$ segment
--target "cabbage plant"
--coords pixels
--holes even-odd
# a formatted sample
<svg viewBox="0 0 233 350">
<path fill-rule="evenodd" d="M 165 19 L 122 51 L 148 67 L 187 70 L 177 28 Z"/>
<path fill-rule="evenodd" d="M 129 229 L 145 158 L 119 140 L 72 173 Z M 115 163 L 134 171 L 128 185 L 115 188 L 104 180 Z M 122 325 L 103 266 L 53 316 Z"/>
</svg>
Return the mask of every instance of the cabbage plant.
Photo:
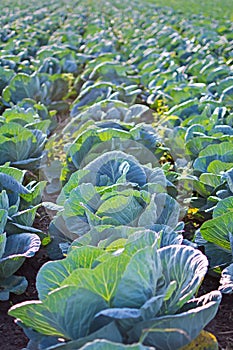
<svg viewBox="0 0 233 350">
<path fill-rule="evenodd" d="M 72 240 L 86 233 L 93 227 L 97 227 L 100 225 L 126 225 L 134 227 L 140 226 L 142 227 L 154 225 L 171 226 L 174 228 L 177 224 L 180 209 L 178 203 L 166 193 L 166 189 L 170 189 L 170 184 L 161 168 L 151 168 L 141 165 L 135 158 L 120 151 L 107 152 L 91 162 L 84 168 L 73 173 L 67 183 L 63 188 L 58 198 L 57 202 L 61 210 L 52 222 L 50 226 L 50 232 L 57 240 L 66 238 Z M 105 214 L 101 214 L 96 212 L 98 206 L 105 203 Z M 72 207 L 80 208 L 83 214 L 68 209 L 72 200 Z M 91 199 L 91 187 L 96 191 L 96 195 Z M 88 201 L 86 207 L 87 211 L 83 210 L 85 201 Z M 151 199 L 156 197 L 156 192 L 158 197 L 155 202 Z M 90 191 L 88 196 L 85 188 Z M 80 198 L 79 192 L 85 197 Z M 99 198 L 99 205 L 97 198 Z"/>
<path fill-rule="evenodd" d="M 6 191 L 2 191 L 1 193 L 0 191 L 0 209 L 6 210 L 7 214 L 7 221 L 5 226 L 5 230 L 7 234 L 8 235 L 25 232 L 42 234 L 40 235 L 44 236 L 43 232 L 40 230 L 33 227 L 33 223 L 35 219 L 36 213 L 41 204 L 39 204 L 35 206 L 30 207 L 24 210 L 19 210 L 19 202 L 15 205 L 10 206 L 9 203 L 8 197 Z"/>
<path fill-rule="evenodd" d="M 3 89 L 7 86 L 9 82 L 15 74 L 13 70 L 4 68 L 2 67 L 0 67 L 0 91 L 2 94 Z"/>
<path fill-rule="evenodd" d="M 52 222 L 50 226 L 50 233 L 54 236 L 64 236 L 72 240 L 86 233 L 93 227 L 101 225 L 125 225 L 135 227 L 142 227 L 154 225 L 165 225 L 175 228 L 178 223 L 180 210 L 179 205 L 173 197 L 166 193 L 167 188 L 172 187 L 161 168 L 151 168 L 141 165 L 135 157 L 126 154 L 120 151 L 111 151 L 99 156 L 82 169 L 73 173 L 59 196 L 57 201 L 59 210 L 57 215 Z"/>
<path fill-rule="evenodd" d="M 80 129 L 82 125 L 92 119 L 96 122 L 110 120 L 121 121 L 127 123 L 140 123 L 138 122 L 152 123 L 154 119 L 153 118 L 152 111 L 147 106 L 139 104 L 135 104 L 129 107 L 128 104 L 121 101 L 113 100 L 104 100 L 94 104 L 90 107 L 86 109 L 81 113 L 77 116 L 72 118 L 72 119 L 67 125 L 64 130 L 64 132 L 69 133 L 71 138 L 73 133 Z"/>
<path fill-rule="evenodd" d="M 67 152 L 67 172 L 66 177 L 69 177 L 72 172 L 82 168 L 98 156 L 108 151 L 120 150 L 135 156 L 143 164 L 159 165 L 159 160 L 165 149 L 161 145 L 160 140 L 156 132 L 152 127 L 145 124 L 139 124 L 135 126 L 121 122 L 109 121 L 104 122 L 99 122 L 95 123 L 91 122 L 87 125 L 87 129 L 83 132 L 82 128 L 77 134 L 75 139 L 70 146 Z"/>
<path fill-rule="evenodd" d="M 50 233 L 53 235 L 62 234 L 72 240 L 86 233 L 93 227 L 101 225 L 113 225 L 117 226 L 124 225 L 135 227 L 144 227 L 156 224 L 169 226 L 175 228 L 179 220 L 180 207 L 176 200 L 166 193 L 156 193 L 150 194 L 148 191 L 135 189 L 131 184 L 125 186 L 120 184 L 113 186 L 108 186 L 98 189 L 90 183 L 84 183 L 71 190 L 69 197 L 64 203 L 64 206 L 59 207 L 60 210 L 50 225 Z"/>
<path fill-rule="evenodd" d="M 141 342 L 143 346 L 151 346 L 161 350 L 167 350 L 178 349 L 192 341 L 215 315 L 221 299 L 221 292 L 215 291 L 196 299 L 195 295 L 207 270 L 208 262 L 205 256 L 199 251 L 191 247 L 179 245 L 174 245 L 161 248 L 157 248 L 158 236 L 153 233 L 154 237 L 146 231 L 138 236 L 136 232 L 133 240 L 132 235 L 121 250 L 112 251 L 96 247 L 85 246 L 72 249 L 65 259 L 46 263 L 39 272 L 37 278 L 37 287 L 40 301 L 23 302 L 10 308 L 9 315 L 16 317 L 30 339 L 28 348 L 40 349 L 44 347 L 48 350 L 57 349 L 79 349 L 88 342 L 98 339 L 103 339 L 117 343 L 130 344 Z"/>
<path fill-rule="evenodd" d="M 15 105 L 24 100 L 27 99 L 33 100 L 35 103 L 40 101 L 43 104 L 50 109 L 55 109 L 61 111 L 68 110 L 68 103 L 62 100 L 67 94 L 69 90 L 68 82 L 62 74 L 56 74 L 52 76 L 45 73 L 39 73 L 30 75 L 23 73 L 17 73 L 11 80 L 8 86 L 5 87 L 2 94 L 4 104 L 9 107 L 12 103 Z"/>
<path fill-rule="evenodd" d="M 8 161 L 13 166 L 22 169 L 32 170 L 38 168 L 39 165 L 44 155 L 44 147 L 47 140 L 47 136 L 42 131 L 37 129 L 31 130 L 28 128 L 24 127 L 17 123 L 14 122 L 10 122 L 1 126 L 0 127 L 0 164 L 2 165 Z"/>
<path fill-rule="evenodd" d="M 78 238 L 73 241 L 67 248 L 67 244 L 60 244 L 65 254 L 69 252 L 78 247 L 87 246 L 93 246 L 108 250 L 109 251 L 115 251 L 123 248 L 132 242 L 141 244 L 141 241 L 144 240 L 149 245 L 153 245 L 156 241 L 156 247 L 161 248 L 170 245 L 179 244 L 183 244 L 183 238 L 182 234 L 178 231 L 178 227 L 173 230 L 169 227 L 165 225 L 155 225 L 150 227 L 146 229 L 137 227 L 121 226 L 102 225 L 97 227 L 92 228 L 89 232 Z"/>
<path fill-rule="evenodd" d="M 12 122 L 19 124 L 30 130 L 34 130 L 36 129 L 41 130 L 44 134 L 48 134 L 51 129 L 55 127 L 55 120 L 53 119 L 55 112 L 49 112 L 44 105 L 40 104 L 35 104 L 30 100 L 26 102 L 15 106 L 14 106 L 5 110 L 0 119 L 1 124 Z"/>
<path fill-rule="evenodd" d="M 27 185 L 22 184 L 24 183 L 26 171 L 9 166 L 9 163 L 7 163 L 0 167 L 0 191 L 6 191 L 8 199 L 5 203 L 5 207 L 4 209 L 8 208 L 8 201 L 10 207 L 16 205 L 18 209 L 23 210 L 36 205 L 40 203 L 41 199 L 41 195 L 43 190 L 45 186 L 45 181 L 38 182 L 34 181 L 29 182 Z"/>
<path fill-rule="evenodd" d="M 210 266 L 213 269 L 218 272 L 221 272 L 220 289 L 222 293 L 233 293 L 233 272 L 232 268 L 233 264 L 233 225 L 232 220 L 233 200 L 233 196 L 220 200 L 216 206 L 213 211 L 213 218 L 205 222 L 204 222 L 196 236 L 196 241 L 199 245 L 203 245 L 205 249 L 205 253 L 209 260 Z"/>
<path fill-rule="evenodd" d="M 42 231 L 32 227 L 38 209 L 41 205 L 41 197 L 43 189 L 45 186 L 45 181 L 39 182 L 31 181 L 26 186 L 23 184 L 25 175 L 25 171 L 12 167 L 6 164 L 0 167 L 0 208 L 8 212 L 7 219 L 4 230 L 8 235 L 12 234 L 29 232 L 40 234 L 42 238 L 45 235 L 41 232 Z"/>
<path fill-rule="evenodd" d="M 224 107 L 217 107 L 211 112 L 211 105 L 206 105 L 206 106 L 201 116 L 190 118 L 182 123 L 189 126 L 185 134 L 185 144 L 186 150 L 193 161 L 193 167 L 194 173 L 193 182 L 193 189 L 198 193 L 198 198 L 195 198 L 193 205 L 202 210 L 209 209 L 217 204 L 218 199 L 215 197 L 224 198 L 231 195 L 232 193 L 230 189 L 231 178 L 231 174 L 233 166 L 232 157 L 232 141 L 233 129 L 227 120 L 227 109 Z"/>
<path fill-rule="evenodd" d="M 81 169 L 73 173 L 68 181 L 62 189 L 61 193 L 58 198 L 57 203 L 63 205 L 66 198 L 67 200 L 72 190 L 73 189 L 84 183 L 90 183 L 98 188 L 103 188 L 107 186 L 121 185 L 126 186 L 131 184 L 135 189 L 147 191 L 151 193 L 160 192 L 166 192 L 167 185 L 170 185 L 165 176 L 164 171 L 160 168 L 153 168 L 141 165 L 136 158 L 121 151 L 111 151 L 99 156 Z"/>
<path fill-rule="evenodd" d="M 37 204 L 41 197 L 41 191 L 45 183 L 39 183 L 30 189 L 22 185 L 13 177 L 5 173 L 2 173 L 0 168 L 0 187 L 6 188 L 0 192 L 0 209 L 7 211 L 7 219 L 4 230 L 8 235 L 13 234 L 25 232 L 37 233 L 42 235 L 42 237 L 44 236 L 43 232 L 40 230 L 32 227 L 33 223 L 35 219 L 36 213 L 41 204 Z M 12 168 L 7 167 L 3 170 L 8 170 Z M 32 205 L 35 203 L 37 205 Z M 17 174 L 17 168 L 16 171 Z"/>
<path fill-rule="evenodd" d="M 8 214 L 6 210 L 0 208 L 0 300 L 9 300 L 9 293 L 11 292 L 15 294 L 22 294 L 26 290 L 27 286 L 27 281 L 25 277 L 13 275 L 21 266 L 25 260 L 25 259 L 33 256 L 39 250 L 41 242 L 39 237 L 35 234 L 28 233 L 14 234 L 8 237 L 4 231 L 7 220 L 7 216 Z"/>
</svg>

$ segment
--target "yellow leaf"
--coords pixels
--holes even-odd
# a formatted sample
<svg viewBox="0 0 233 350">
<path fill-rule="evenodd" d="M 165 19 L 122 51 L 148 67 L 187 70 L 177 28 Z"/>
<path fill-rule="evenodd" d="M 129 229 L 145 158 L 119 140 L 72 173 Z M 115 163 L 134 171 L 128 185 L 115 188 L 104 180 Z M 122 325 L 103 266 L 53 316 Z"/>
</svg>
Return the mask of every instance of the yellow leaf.
<svg viewBox="0 0 233 350">
<path fill-rule="evenodd" d="M 185 346 L 179 349 L 182 350 L 218 350 L 218 343 L 215 336 L 212 334 L 206 331 L 201 331 L 201 332 L 198 337 L 193 340 L 192 342 Z"/>
</svg>

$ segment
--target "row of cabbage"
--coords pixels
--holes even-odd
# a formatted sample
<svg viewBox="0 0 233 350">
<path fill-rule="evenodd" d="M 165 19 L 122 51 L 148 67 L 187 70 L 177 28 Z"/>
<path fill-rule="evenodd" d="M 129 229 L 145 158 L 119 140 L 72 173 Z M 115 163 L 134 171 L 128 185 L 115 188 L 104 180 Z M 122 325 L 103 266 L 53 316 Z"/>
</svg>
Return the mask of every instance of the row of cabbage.
<svg viewBox="0 0 233 350">
<path fill-rule="evenodd" d="M 215 291 L 196 299 L 195 295 L 207 270 L 208 263 L 207 258 L 182 236 L 183 223 L 179 222 L 180 206 L 175 198 L 177 194 L 176 188 L 166 176 L 166 168 L 144 165 L 136 158 L 141 156 L 144 162 L 151 160 L 158 161 L 160 148 L 155 131 L 144 124 L 130 125 L 120 122 L 97 122 L 80 132 L 68 150 L 65 174 L 68 179 L 59 196 L 55 208 L 59 211 L 50 226 L 50 233 L 55 237 L 53 254 L 56 254 L 57 241 L 60 237 L 60 247 L 67 258 L 47 263 L 40 270 L 37 277 L 37 288 L 40 300 L 13 305 L 9 313 L 17 318 L 30 340 L 28 349 L 75 349 L 102 346 L 109 348 L 116 346 L 128 348 L 120 344 L 135 344 L 134 347 L 164 349 L 180 348 L 191 342 L 214 316 L 221 300 L 221 292 Z"/>
<path fill-rule="evenodd" d="M 74 4 L 63 4 L 66 12 L 56 2 L 25 17 L 26 10 L 12 15 L 12 21 L 5 21 L 2 32 L 1 73 L 1 143 L 2 229 L 2 263 L 16 262 L 11 257 L 19 252 L 7 251 L 15 245 L 26 247 L 29 241 L 33 248 L 19 259 L 22 263 L 25 256 L 32 256 L 39 248 L 40 242 L 47 244 L 47 236 L 32 226 L 45 182 L 23 182 L 26 169 L 36 172 L 44 163 L 47 138 L 56 128 L 55 111 L 61 118 L 69 109 L 69 100 L 76 98 L 71 106 L 71 121 L 58 137 L 70 141 L 61 177 L 64 184 L 56 205 L 43 204 L 59 212 L 49 226 L 53 242 L 49 245 L 51 257 L 62 257 L 62 253 L 68 254 L 65 259 L 47 264 L 38 273 L 37 284 L 40 301 L 14 306 L 9 313 L 18 318 L 30 341 L 27 349 L 73 349 L 103 346 L 112 349 L 117 346 L 110 342 L 127 344 L 136 343 L 135 349 L 153 347 L 159 349 L 179 348 L 190 342 L 215 315 L 221 296 L 217 291 L 199 299 L 194 297 L 207 270 L 207 258 L 195 249 L 195 244 L 185 240 L 181 234 L 185 225 L 178 220 L 184 215 L 185 203 L 194 190 L 196 197 L 191 198 L 191 204 L 208 220 L 196 235 L 196 242 L 204 246 L 212 268 L 232 263 L 232 223 L 230 216 L 232 205 L 232 82 L 231 57 L 232 37 L 230 25 L 194 16 L 186 21 L 177 13 L 150 5 L 142 10 L 136 2 L 132 4 L 98 4 L 98 8 L 92 3 L 74 10 Z M 25 279 L 11 275 L 20 267 L 11 265 L 7 276 L 5 265 L 1 265 L 4 297 L 8 297 L 9 291 L 22 292 L 26 287 Z M 221 291 L 232 292 L 231 265 L 224 272 Z M 24 14 L 24 30 L 18 20 Z M 156 124 L 156 130 L 140 121 Z M 106 339 L 92 344 L 84 345 L 95 339 Z M 195 171 L 187 175 L 190 163 Z"/>
</svg>

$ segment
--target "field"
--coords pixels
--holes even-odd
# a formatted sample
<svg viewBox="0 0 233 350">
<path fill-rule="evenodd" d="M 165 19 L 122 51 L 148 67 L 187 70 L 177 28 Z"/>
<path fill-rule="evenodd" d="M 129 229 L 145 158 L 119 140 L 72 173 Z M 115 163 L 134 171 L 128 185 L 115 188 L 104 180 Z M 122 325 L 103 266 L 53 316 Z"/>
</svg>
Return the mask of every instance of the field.
<svg viewBox="0 0 233 350">
<path fill-rule="evenodd" d="M 167 7 L 171 7 L 177 11 L 184 13 L 184 15 L 195 14 L 200 15 L 211 18 L 220 19 L 220 20 L 227 19 L 233 20 L 233 13 L 232 0 L 207 0 L 199 1 L 192 0 L 188 1 L 182 0 L 177 1 L 175 0 L 169 0 L 165 2 Z M 156 4 L 160 6 L 164 6 L 164 2 L 161 0 L 156 1 L 154 0 L 150 0 L 150 2 Z"/>
<path fill-rule="evenodd" d="M 168 0 L 165 6 L 163 1 L 101 1 L 11 1 L 1 2 L 0 57 L 0 333 L 0 350 L 128 350 L 218 350 L 233 350 L 233 56 L 233 2 L 229 0 L 178 1 Z"/>
</svg>

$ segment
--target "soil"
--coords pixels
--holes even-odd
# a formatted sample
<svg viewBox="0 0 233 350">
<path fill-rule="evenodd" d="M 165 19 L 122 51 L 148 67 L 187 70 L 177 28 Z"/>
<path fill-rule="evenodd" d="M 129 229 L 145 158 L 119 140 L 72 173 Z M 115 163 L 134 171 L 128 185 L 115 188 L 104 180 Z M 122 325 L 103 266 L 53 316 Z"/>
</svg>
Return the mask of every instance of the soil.
<svg viewBox="0 0 233 350">
<path fill-rule="evenodd" d="M 215 318 L 209 323 L 205 329 L 215 335 L 218 341 L 219 345 L 219 349 L 224 350 L 233 350 L 233 295 L 228 295 L 224 294 L 226 295 L 222 295 L 222 300 L 219 309 Z M 208 275 L 203 282 L 199 292 L 200 296 L 201 295 L 211 292 L 209 291 L 217 290 L 219 286 L 218 279 L 214 277 Z"/>
<path fill-rule="evenodd" d="M 29 284 L 25 293 L 19 296 L 11 294 L 10 300 L 5 302 L 0 302 L 0 350 L 22 350 L 27 344 L 28 340 L 21 328 L 14 322 L 14 319 L 7 314 L 8 309 L 13 305 L 28 300 L 34 300 L 38 298 L 35 284 L 37 272 L 43 264 L 49 260 L 45 250 L 43 247 L 33 258 L 27 259 L 23 265 L 16 274 L 26 276 Z M 216 316 L 208 325 L 205 329 L 215 335 L 219 343 L 219 349 L 224 350 L 233 350 L 233 295 L 224 295 L 218 312 Z M 218 288 L 218 279 L 207 275 L 199 291 L 199 295 L 205 294 Z M 42 208 L 39 212 L 40 216 L 36 220 L 35 226 L 38 227 L 46 232 L 49 224 L 49 219 L 46 213 Z"/>
</svg>

